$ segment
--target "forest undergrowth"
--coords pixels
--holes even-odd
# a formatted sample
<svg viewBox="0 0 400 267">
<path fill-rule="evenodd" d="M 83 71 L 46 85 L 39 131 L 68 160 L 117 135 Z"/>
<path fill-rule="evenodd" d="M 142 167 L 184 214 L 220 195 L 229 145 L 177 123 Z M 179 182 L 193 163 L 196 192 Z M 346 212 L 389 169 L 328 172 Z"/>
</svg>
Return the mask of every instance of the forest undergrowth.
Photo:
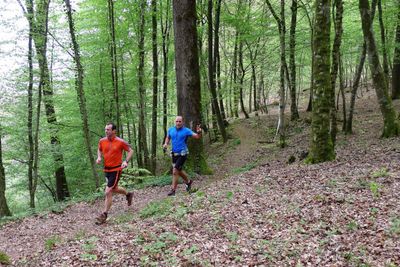
<svg viewBox="0 0 400 267">
<path fill-rule="evenodd" d="M 400 138 L 380 139 L 382 120 L 374 95 L 369 94 L 358 100 L 353 126 L 355 133 L 347 136 L 339 132 L 336 147 L 336 160 L 314 165 L 305 165 L 303 159 L 309 145 L 310 114 L 301 111 L 301 120 L 289 123 L 287 131 L 288 148 L 280 149 L 275 145 L 274 139 L 277 116 L 275 108 L 271 108 L 269 114 L 233 121 L 227 130 L 231 138 L 227 144 L 205 142 L 209 165 L 215 171 L 212 176 L 195 176 L 194 191 L 191 195 L 186 193 L 181 184 L 175 197 L 166 197 L 169 186 L 144 188 L 134 192 L 134 204 L 128 208 L 123 197 L 115 197 L 109 220 L 106 224 L 98 226 L 94 225 L 94 219 L 103 206 L 103 199 L 75 204 L 61 211 L 29 217 L 0 226 L 0 259 L 9 257 L 9 264 L 19 266 L 232 266 L 400 266 Z M 400 105 L 395 103 L 398 111 Z"/>
</svg>

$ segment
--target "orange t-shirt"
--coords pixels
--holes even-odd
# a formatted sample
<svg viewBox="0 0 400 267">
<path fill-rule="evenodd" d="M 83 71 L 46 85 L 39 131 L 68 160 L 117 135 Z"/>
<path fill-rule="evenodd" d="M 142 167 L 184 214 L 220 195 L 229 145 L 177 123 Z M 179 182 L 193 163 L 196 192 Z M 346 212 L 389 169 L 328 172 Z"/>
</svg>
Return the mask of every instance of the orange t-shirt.
<svg viewBox="0 0 400 267">
<path fill-rule="evenodd" d="M 124 140 L 118 137 L 113 138 L 111 141 L 106 137 L 100 139 L 98 146 L 99 150 L 103 153 L 104 163 L 104 172 L 111 172 L 119 170 L 122 163 L 122 160 L 123 150 L 128 151 L 130 150 L 130 145 Z"/>
</svg>

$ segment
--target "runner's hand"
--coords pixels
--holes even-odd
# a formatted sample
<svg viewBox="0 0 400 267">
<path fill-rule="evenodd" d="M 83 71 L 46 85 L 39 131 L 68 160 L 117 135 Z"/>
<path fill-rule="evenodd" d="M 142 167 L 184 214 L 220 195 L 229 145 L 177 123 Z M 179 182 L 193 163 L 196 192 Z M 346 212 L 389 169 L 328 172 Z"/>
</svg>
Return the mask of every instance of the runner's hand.
<svg viewBox="0 0 400 267">
<path fill-rule="evenodd" d="M 128 165 L 129 164 L 125 161 L 123 161 L 121 165 L 122 170 L 123 169 L 127 167 Z"/>
<path fill-rule="evenodd" d="M 196 132 L 197 134 L 201 134 L 202 132 L 201 124 L 198 124 L 196 127 Z"/>
</svg>

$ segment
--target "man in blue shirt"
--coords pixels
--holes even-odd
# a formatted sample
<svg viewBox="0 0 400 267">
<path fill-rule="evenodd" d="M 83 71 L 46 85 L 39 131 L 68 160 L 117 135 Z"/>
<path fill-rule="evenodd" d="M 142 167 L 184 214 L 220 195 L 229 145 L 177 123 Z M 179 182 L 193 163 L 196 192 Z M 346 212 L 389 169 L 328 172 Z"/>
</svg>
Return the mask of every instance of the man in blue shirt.
<svg viewBox="0 0 400 267">
<path fill-rule="evenodd" d="M 184 162 L 186 161 L 188 153 L 187 140 L 190 136 L 196 139 L 200 139 L 201 137 L 202 130 L 200 126 L 196 126 L 196 133 L 190 129 L 184 126 L 184 121 L 182 116 L 177 116 L 175 120 L 175 126 L 170 128 L 169 129 L 163 146 L 165 150 L 171 140 L 172 146 L 171 154 L 172 154 L 173 175 L 171 191 L 168 194 L 168 196 L 174 196 L 178 183 L 179 175 L 183 179 L 186 185 L 186 189 L 189 193 L 192 184 L 192 180 L 189 180 L 186 173 L 182 170 Z"/>
</svg>

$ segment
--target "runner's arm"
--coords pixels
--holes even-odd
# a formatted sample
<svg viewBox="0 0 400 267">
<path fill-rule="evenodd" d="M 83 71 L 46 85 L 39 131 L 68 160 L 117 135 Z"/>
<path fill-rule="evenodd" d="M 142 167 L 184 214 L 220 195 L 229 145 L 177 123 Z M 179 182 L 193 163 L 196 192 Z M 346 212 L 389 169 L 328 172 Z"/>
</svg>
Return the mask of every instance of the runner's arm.
<svg viewBox="0 0 400 267">
<path fill-rule="evenodd" d="M 99 164 L 101 163 L 101 153 L 100 148 L 98 148 L 97 153 L 97 158 L 96 163 Z"/>
<path fill-rule="evenodd" d="M 121 166 L 123 168 L 127 167 L 128 166 L 128 162 L 129 162 L 133 155 L 133 151 L 131 147 L 129 145 L 128 155 L 126 157 L 125 162 L 124 160 Z"/>
<path fill-rule="evenodd" d="M 168 145 L 170 141 L 170 139 L 168 135 L 167 135 L 165 139 L 165 141 L 163 145 L 163 148 L 166 148 Z"/>
</svg>

